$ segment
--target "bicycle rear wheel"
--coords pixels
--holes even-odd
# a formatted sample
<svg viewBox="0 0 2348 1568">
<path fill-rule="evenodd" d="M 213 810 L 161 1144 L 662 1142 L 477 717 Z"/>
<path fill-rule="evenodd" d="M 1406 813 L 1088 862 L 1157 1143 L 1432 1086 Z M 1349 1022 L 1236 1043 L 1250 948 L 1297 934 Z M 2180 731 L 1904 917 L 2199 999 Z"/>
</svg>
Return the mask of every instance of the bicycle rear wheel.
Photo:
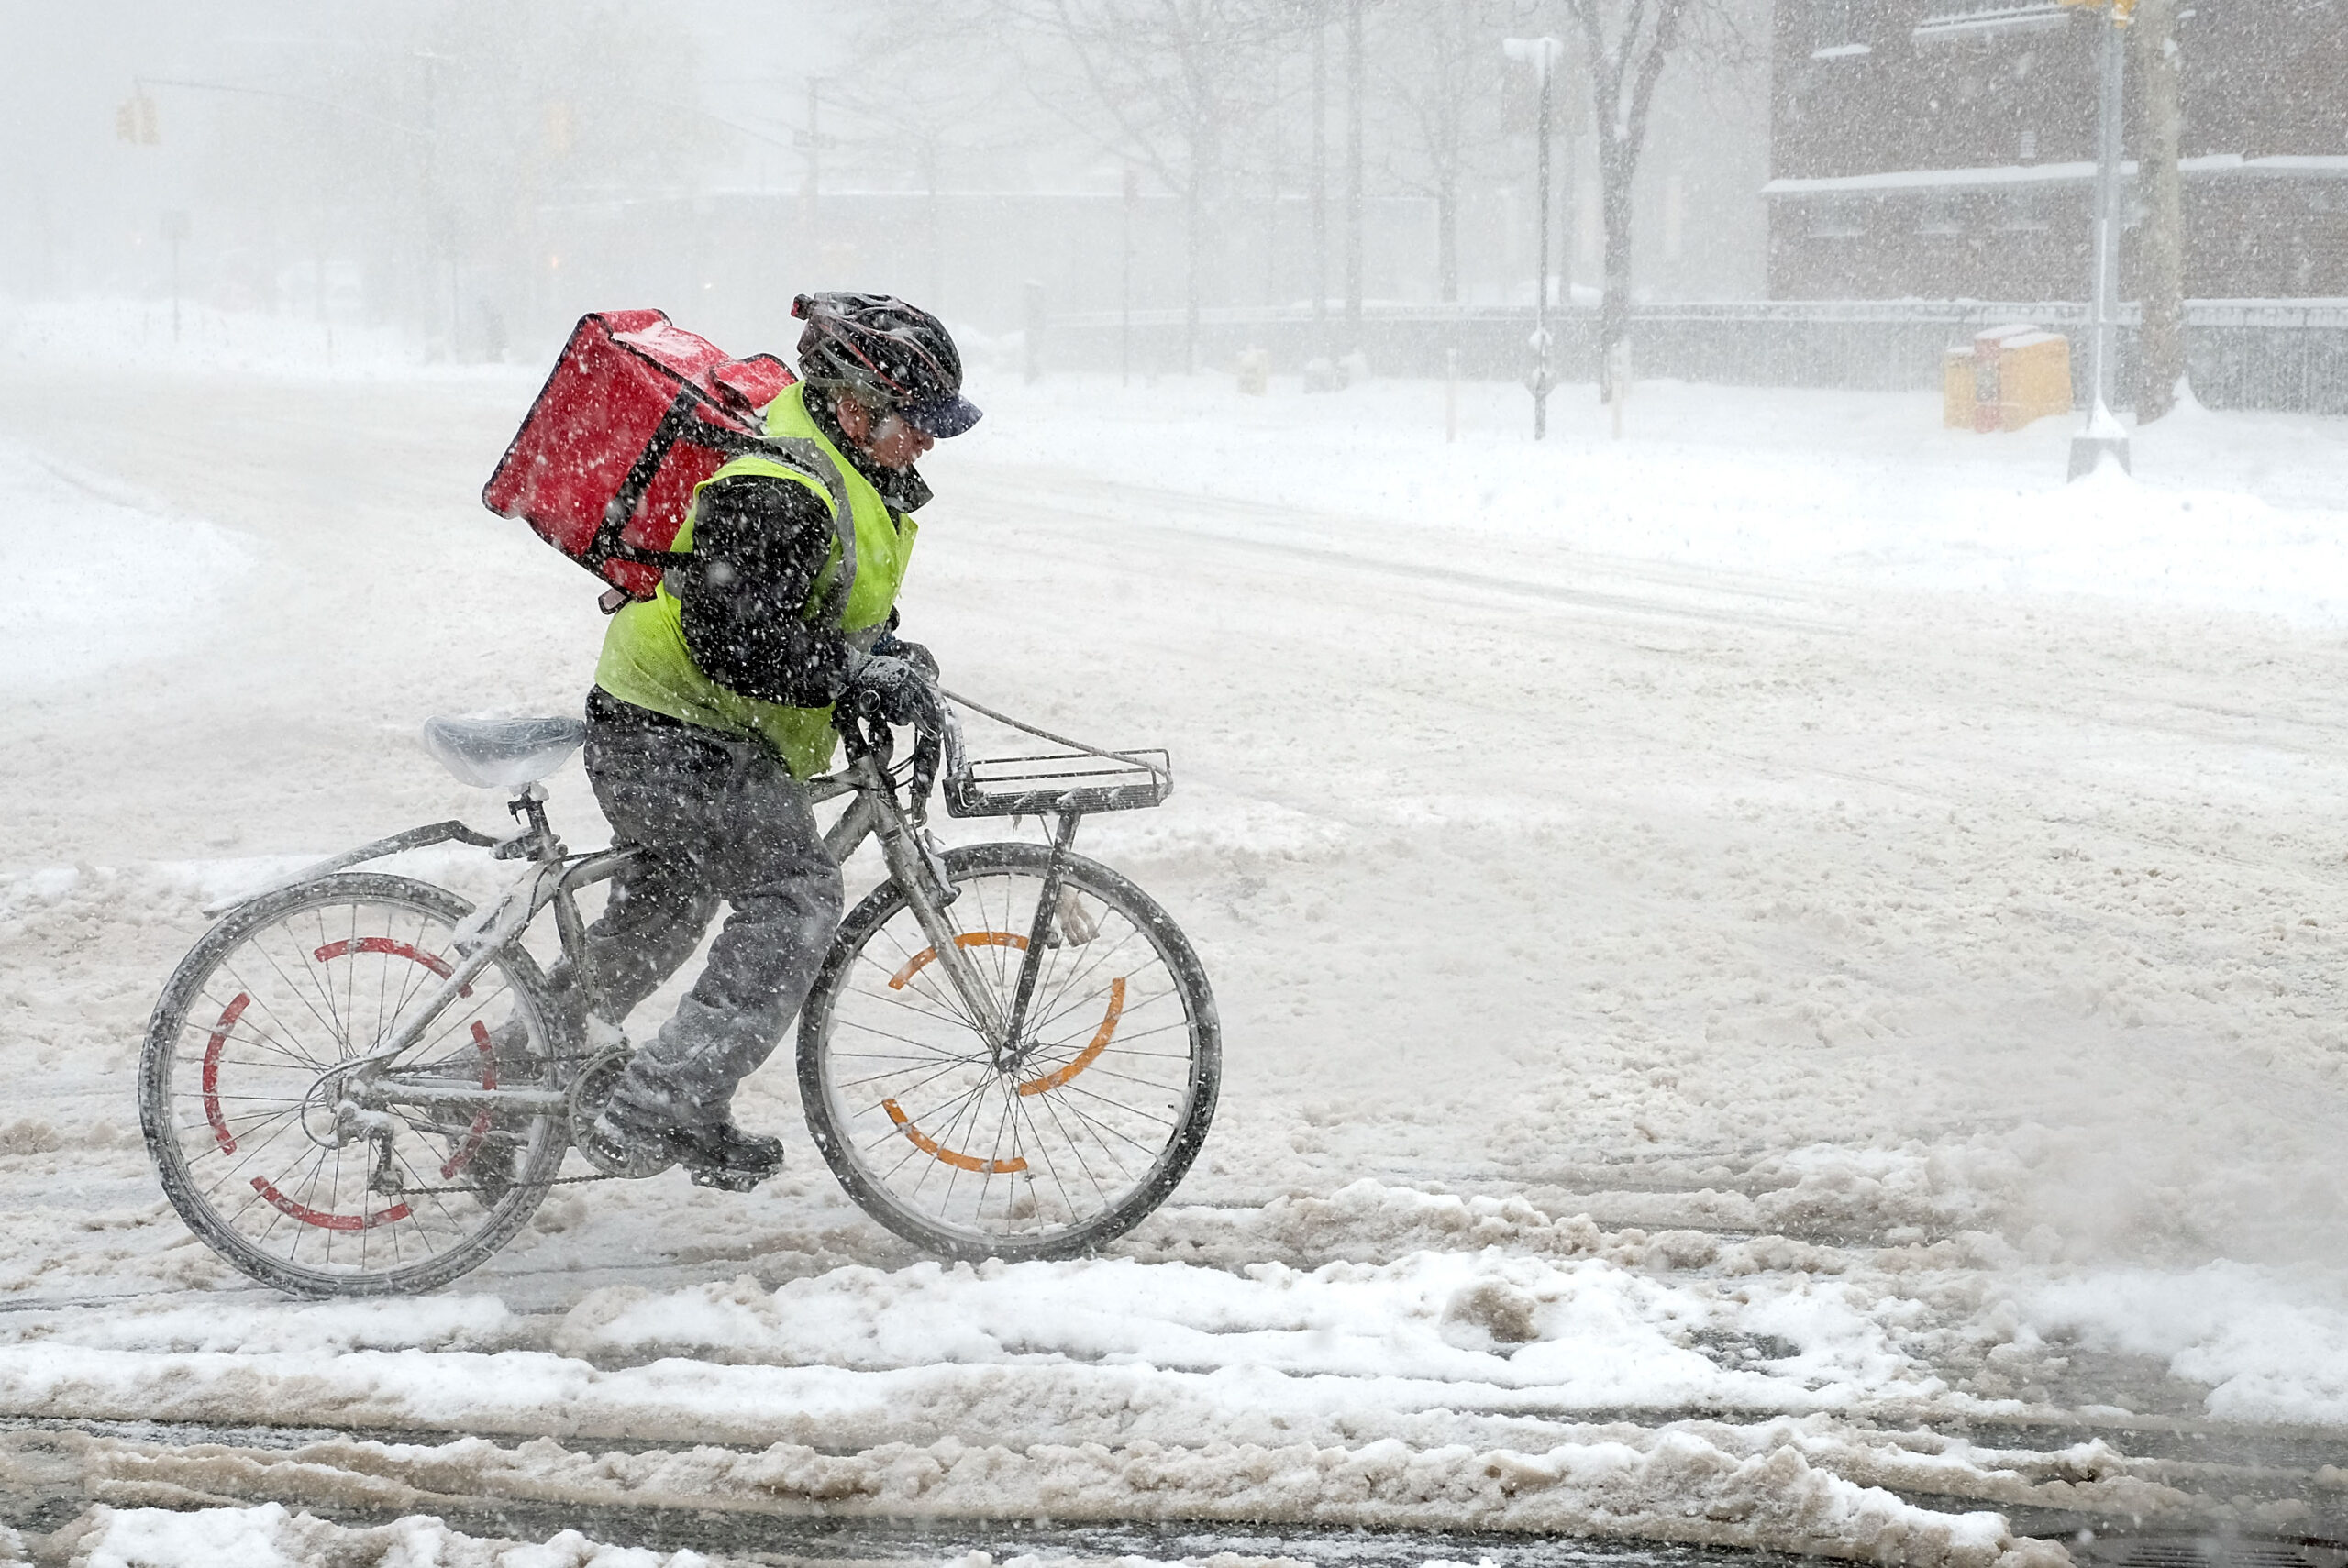
<svg viewBox="0 0 2348 1568">
<path fill-rule="evenodd" d="M 347 873 L 266 894 L 236 908 L 184 958 L 159 999 L 141 1054 L 141 1128 L 167 1196 L 193 1231 L 234 1265 L 260 1282 L 297 1295 L 360 1297 L 427 1290 L 465 1274 L 507 1242 L 537 1209 L 569 1145 L 560 1115 L 472 1107 L 431 1110 L 396 1103 L 396 1087 L 560 1088 L 561 1072 L 541 977 L 526 953 L 504 952 L 443 1011 L 390 1076 L 394 1102 L 374 1112 L 344 1106 L 333 1067 L 371 1053 L 436 989 L 455 962 L 453 933 L 471 909 L 448 891 L 406 878 Z"/>
<path fill-rule="evenodd" d="M 1211 989 L 1195 953 L 1174 923 L 1139 888 L 1096 862 L 1069 855 L 1022 1042 L 1005 1062 L 996 1062 L 895 884 L 883 884 L 847 916 L 802 1014 L 798 1062 L 803 1107 L 814 1141 L 850 1197 L 881 1224 L 926 1249 L 953 1258 L 1051 1258 L 1088 1253 L 1132 1229 L 1180 1184 L 1206 1136 L 1220 1083 L 1220 1032 Z M 1002 1015 L 1008 1016 L 1051 853 L 1038 845 L 991 844 L 947 851 L 944 863 L 959 896 L 944 912 Z"/>
</svg>

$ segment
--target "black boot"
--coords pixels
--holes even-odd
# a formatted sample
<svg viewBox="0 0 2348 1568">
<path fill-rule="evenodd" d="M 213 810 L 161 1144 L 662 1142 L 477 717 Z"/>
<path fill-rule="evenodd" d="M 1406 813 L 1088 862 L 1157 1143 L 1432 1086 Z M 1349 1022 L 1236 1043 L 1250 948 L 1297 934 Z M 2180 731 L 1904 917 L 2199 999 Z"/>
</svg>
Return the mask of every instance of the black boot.
<svg viewBox="0 0 2348 1568">
<path fill-rule="evenodd" d="M 748 1132 L 727 1121 L 671 1128 L 663 1134 L 673 1160 L 684 1167 L 693 1184 L 745 1192 L 781 1170 L 785 1155 L 781 1139 Z"/>
<path fill-rule="evenodd" d="M 746 1192 L 782 1168 L 784 1149 L 779 1139 L 748 1133 L 726 1121 L 683 1124 L 647 1116 L 616 1100 L 605 1104 L 593 1123 L 592 1135 L 621 1165 L 651 1174 L 671 1164 L 683 1165 L 694 1184 Z"/>
</svg>

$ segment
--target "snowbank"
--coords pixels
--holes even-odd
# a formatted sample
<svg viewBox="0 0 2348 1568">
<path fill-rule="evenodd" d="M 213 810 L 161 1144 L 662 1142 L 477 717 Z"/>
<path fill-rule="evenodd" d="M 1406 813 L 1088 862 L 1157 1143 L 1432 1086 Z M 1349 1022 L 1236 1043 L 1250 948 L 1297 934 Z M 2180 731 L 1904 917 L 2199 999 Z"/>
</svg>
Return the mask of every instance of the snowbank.
<svg viewBox="0 0 2348 1568">
<path fill-rule="evenodd" d="M 2020 433 L 1982 436 L 1941 428 L 1938 396 L 1641 382 L 1628 405 L 1627 437 L 1613 441 L 1589 387 L 1567 385 L 1552 397 L 1550 438 L 1531 442 L 1527 395 L 1507 383 L 1461 384 L 1462 438 L 1445 443 L 1440 382 L 1379 381 L 1340 394 L 1309 395 L 1282 381 L 1268 397 L 1239 397 L 1222 378 L 1175 379 L 1124 389 L 1109 377 L 1070 376 L 973 389 L 990 418 L 931 461 L 944 474 L 965 459 L 1079 471 L 1102 480 L 1101 509 L 1110 524 L 1149 519 L 1145 486 L 1271 508 L 1233 533 L 1268 540 L 1319 532 L 1314 514 L 1342 513 L 1427 529 L 1566 547 L 1596 555 L 1784 577 L 1937 591 L 2097 595 L 2155 603 L 2280 614 L 2302 624 L 2348 624 L 2348 420 L 2311 415 L 2210 413 L 2192 406 L 2134 434 L 2135 474 L 2065 483 L 2070 419 L 2046 419 Z"/>
<path fill-rule="evenodd" d="M 92 1445 L 82 1455 L 85 1476 L 113 1491 L 167 1490 L 272 1497 L 301 1507 L 342 1504 L 401 1509 L 508 1499 L 570 1507 L 687 1507 L 722 1514 L 869 1518 L 1004 1519 L 1044 1516 L 1062 1524 L 1135 1519 L 1499 1531 L 1742 1545 L 1910 1568 L 2061 1568 L 2069 1558 L 2060 1545 L 2014 1536 L 1998 1513 L 1927 1510 L 1813 1467 L 1796 1443 L 1725 1446 L 1682 1430 L 1641 1440 L 1565 1444 L 1542 1452 L 1412 1448 L 1389 1440 L 1355 1447 L 1219 1445 L 1202 1450 L 1040 1444 L 1019 1450 L 947 1440 L 842 1455 L 803 1446 L 589 1453 L 543 1441 L 507 1450 L 474 1439 L 437 1447 L 337 1442 L 290 1451 L 156 1450 L 124 1444 Z M 264 1510 L 199 1514 L 187 1534 L 204 1540 L 274 1543 L 301 1524 Z M 126 1532 L 172 1527 L 141 1520 Z M 392 1529 L 440 1528 L 414 1519 Z"/>
<path fill-rule="evenodd" d="M 7 610 L 0 615 L 0 665 L 9 671 L 10 690 L 23 696 L 98 679 L 127 666 L 169 656 L 239 612 L 238 590 L 254 564 L 254 543 L 247 536 L 200 518 L 173 513 L 166 504 L 104 479 L 41 460 L 22 449 L 0 445 L 0 578 L 10 585 Z"/>
<path fill-rule="evenodd" d="M 183 301 L 174 333 L 172 303 L 167 299 L 102 299 L 32 302 L 0 299 L 0 370 L 24 376 L 105 370 L 133 372 L 160 380 L 178 375 L 262 376 L 287 381 L 412 379 L 512 374 L 505 367 L 431 365 L 425 342 L 396 327 L 322 322 L 305 313 L 278 315 L 227 310 Z"/>
<path fill-rule="evenodd" d="M 181 1509 L 97 1507 L 53 1533 L 50 1550 L 69 1549 L 78 1568 L 302 1568 L 311 1565 L 375 1565 L 379 1568 L 723 1568 L 724 1562 L 688 1550 L 671 1553 L 597 1543 L 577 1530 L 566 1530 L 537 1545 L 465 1535 L 429 1517 L 412 1517 L 371 1529 L 347 1528 L 271 1503 L 248 1508 L 220 1507 Z"/>
<path fill-rule="evenodd" d="M 2336 1280 L 2320 1275 L 2298 1277 L 2221 1260 L 2185 1273 L 2117 1269 L 2052 1281 L 2016 1293 L 2035 1331 L 2093 1349 L 2158 1357 L 2179 1377 L 2210 1386 L 2206 1407 L 2212 1416 L 2230 1420 L 2348 1427 L 2348 1310 L 2341 1307 Z"/>
</svg>

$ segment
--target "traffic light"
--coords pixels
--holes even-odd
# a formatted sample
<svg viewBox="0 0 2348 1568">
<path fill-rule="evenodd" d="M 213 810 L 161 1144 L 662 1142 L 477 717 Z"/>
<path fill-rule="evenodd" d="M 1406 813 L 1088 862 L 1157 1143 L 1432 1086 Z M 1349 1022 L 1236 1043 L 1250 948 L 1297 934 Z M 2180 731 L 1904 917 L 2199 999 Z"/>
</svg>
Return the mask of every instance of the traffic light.
<svg viewBox="0 0 2348 1568">
<path fill-rule="evenodd" d="M 136 145 L 153 146 L 160 143 L 159 119 L 156 100 L 142 91 L 118 105 L 116 121 L 118 139 Z"/>
</svg>

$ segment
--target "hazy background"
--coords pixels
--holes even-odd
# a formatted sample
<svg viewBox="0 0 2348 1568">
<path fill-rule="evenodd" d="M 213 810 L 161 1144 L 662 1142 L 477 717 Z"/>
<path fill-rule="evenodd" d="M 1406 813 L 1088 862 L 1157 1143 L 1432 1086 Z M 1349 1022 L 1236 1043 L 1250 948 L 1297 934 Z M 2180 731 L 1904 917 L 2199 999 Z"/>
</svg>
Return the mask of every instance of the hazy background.
<svg viewBox="0 0 2348 1568">
<path fill-rule="evenodd" d="M 712 0 L 626 0 L 590 6 L 495 0 L 376 6 L 227 0 L 64 9 L 7 0 L 8 50 L 0 62 L 0 293 L 21 302 L 96 297 L 168 300 L 176 287 L 188 303 L 343 328 L 393 326 L 457 360 L 544 359 L 565 326 L 589 308 L 651 304 L 741 350 L 779 345 L 792 293 L 842 285 L 892 290 L 935 307 L 980 340 L 1023 326 L 1031 282 L 1051 313 L 1181 306 L 1193 268 L 1203 307 L 1289 304 L 1345 297 L 1348 101 L 1343 6 L 1326 4 L 1323 231 L 1315 262 L 1312 6 L 1304 0 L 1201 0 L 1207 47 L 1182 50 L 1146 29 L 1157 6 L 1078 7 L 1137 18 L 1124 37 L 1070 30 L 1047 0 L 720 5 Z M 1366 8 L 1362 105 L 1362 294 L 1371 302 L 1435 303 L 1447 293 L 1440 236 L 1447 167 L 1458 249 L 1448 293 L 1466 304 L 1531 301 L 1534 97 L 1529 71 L 1501 57 L 1502 36 L 1572 32 L 1561 6 L 1527 0 L 1385 0 Z M 1639 174 L 1637 291 L 1648 299 L 1755 297 L 1761 293 L 1767 168 L 1767 0 L 1743 0 L 1744 56 L 1673 61 Z M 1587 96 L 1569 65 L 1557 97 L 1556 291 L 1598 282 L 1597 193 Z"/>
</svg>

